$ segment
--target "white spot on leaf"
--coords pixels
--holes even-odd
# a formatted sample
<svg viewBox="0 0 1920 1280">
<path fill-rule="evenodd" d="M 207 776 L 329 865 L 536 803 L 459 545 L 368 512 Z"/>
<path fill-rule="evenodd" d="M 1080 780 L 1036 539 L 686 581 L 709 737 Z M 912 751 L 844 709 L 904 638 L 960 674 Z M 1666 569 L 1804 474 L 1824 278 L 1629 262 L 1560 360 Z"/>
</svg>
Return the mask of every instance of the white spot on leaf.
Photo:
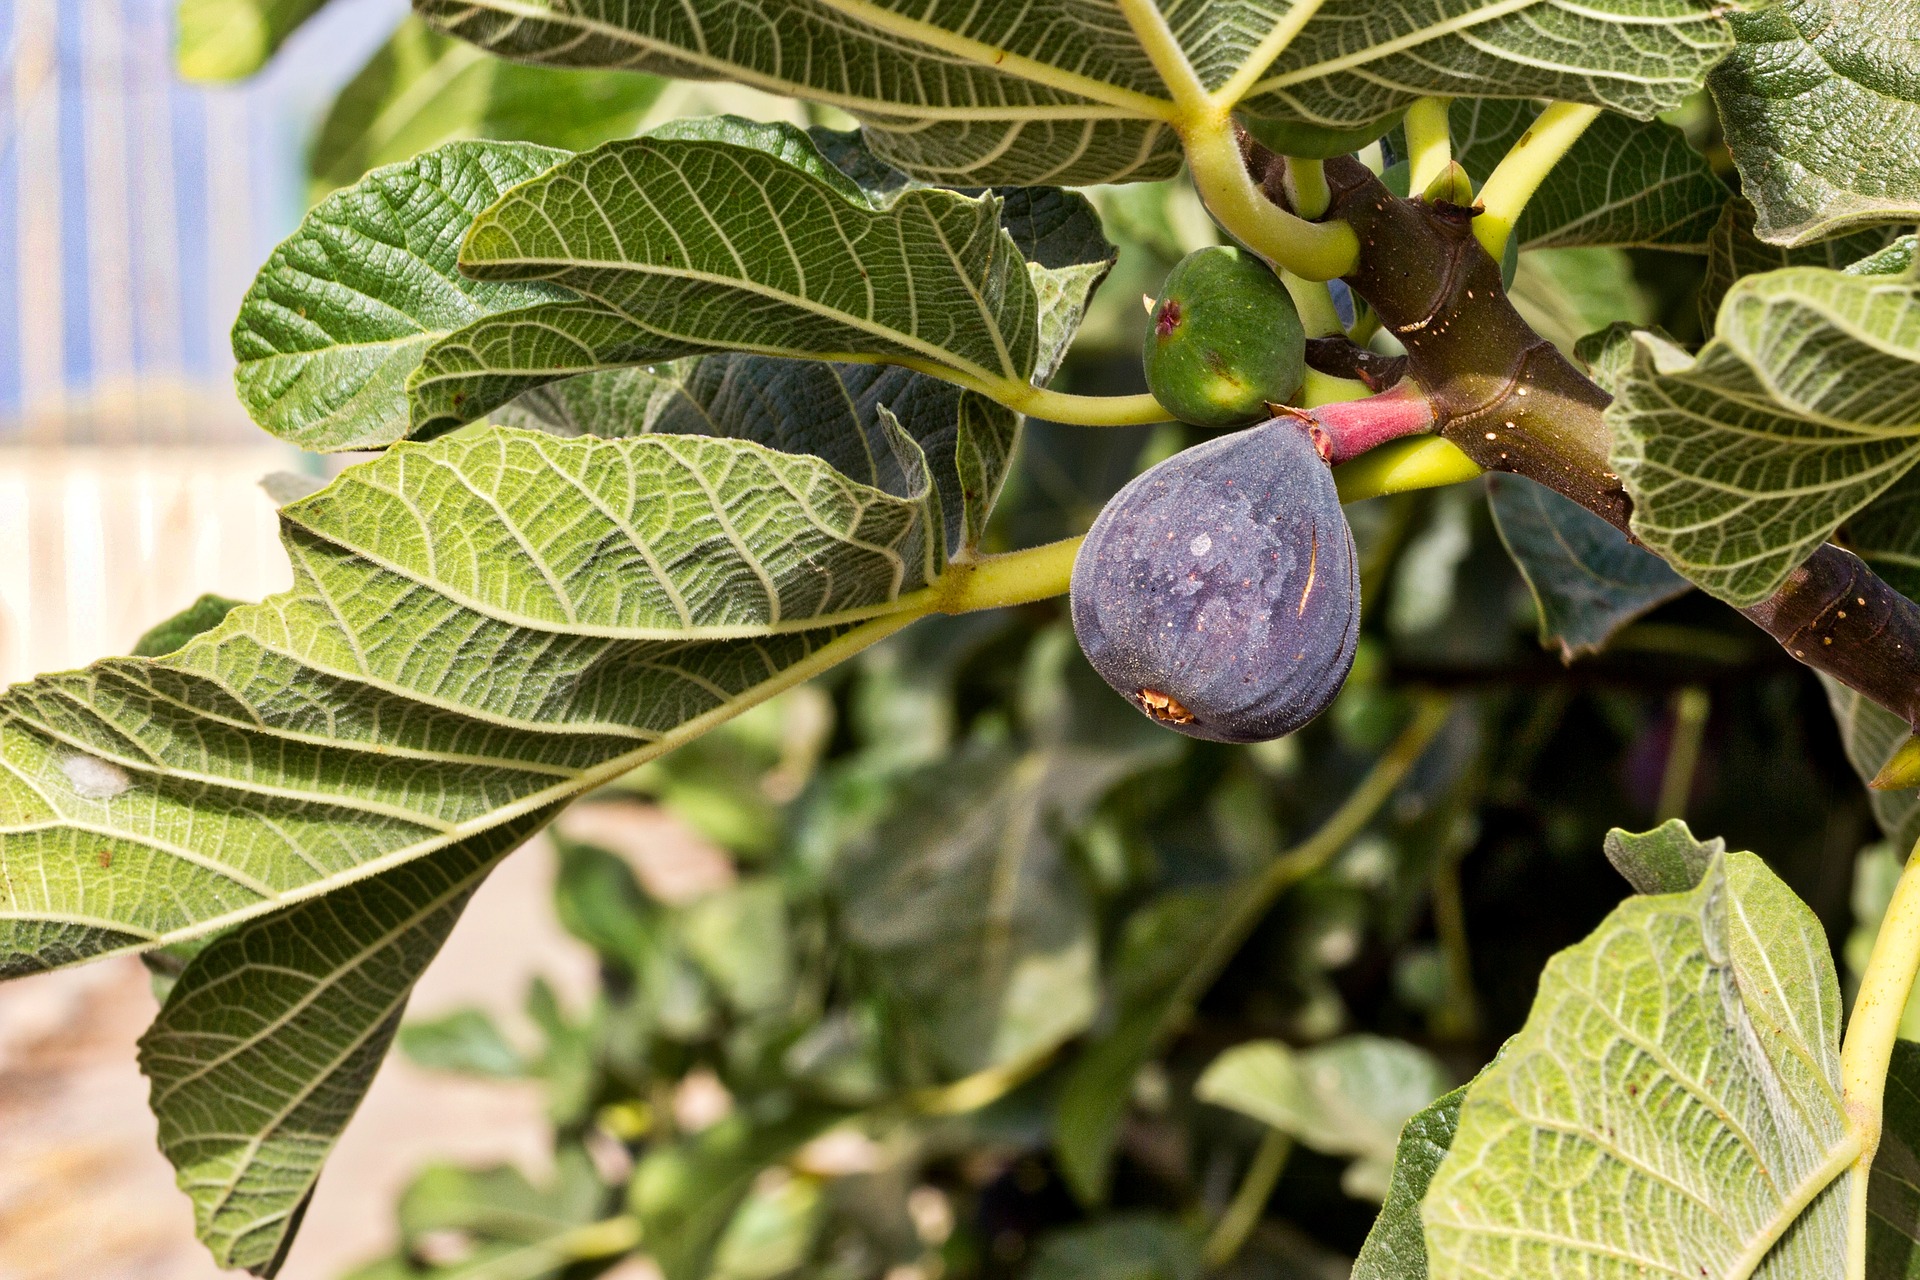
<svg viewBox="0 0 1920 1280">
<path fill-rule="evenodd" d="M 131 788 L 132 781 L 126 771 L 110 762 L 89 755 L 79 754 L 66 757 L 61 763 L 61 768 L 75 791 L 84 798 L 95 800 L 107 800 L 115 798 Z"/>
</svg>

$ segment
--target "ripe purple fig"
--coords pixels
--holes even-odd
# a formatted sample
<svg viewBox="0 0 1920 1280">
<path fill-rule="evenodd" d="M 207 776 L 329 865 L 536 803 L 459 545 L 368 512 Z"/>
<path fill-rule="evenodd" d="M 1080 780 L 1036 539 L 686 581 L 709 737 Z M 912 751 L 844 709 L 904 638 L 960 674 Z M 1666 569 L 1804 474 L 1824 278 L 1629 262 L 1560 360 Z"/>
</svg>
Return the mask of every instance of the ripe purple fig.
<svg viewBox="0 0 1920 1280">
<path fill-rule="evenodd" d="M 1149 716 L 1189 736 L 1225 742 L 1253 742 L 1284 736 L 1310 721 L 1332 702 L 1353 664 L 1361 615 L 1356 549 L 1328 467 L 1301 420 L 1282 418 L 1199 445 L 1158 464 L 1129 483 L 1101 511 L 1077 555 L 1071 582 L 1071 614 L 1082 651 L 1105 680 Z"/>
</svg>

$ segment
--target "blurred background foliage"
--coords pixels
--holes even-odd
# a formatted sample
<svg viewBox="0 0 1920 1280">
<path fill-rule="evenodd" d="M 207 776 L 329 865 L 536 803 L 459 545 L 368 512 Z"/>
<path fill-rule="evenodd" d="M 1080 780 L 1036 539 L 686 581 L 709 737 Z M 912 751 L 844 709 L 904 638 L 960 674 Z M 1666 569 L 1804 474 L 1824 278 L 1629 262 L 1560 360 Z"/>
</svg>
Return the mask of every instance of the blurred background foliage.
<svg viewBox="0 0 1920 1280">
<path fill-rule="evenodd" d="M 1815 679 L 1727 609 L 1656 580 L 1589 634 L 1562 616 L 1544 619 L 1502 536 L 1520 550 L 1526 493 L 1502 492 L 1497 525 L 1484 481 L 1348 507 L 1361 550 L 1366 610 L 1359 662 L 1331 712 L 1293 738 L 1247 748 L 1195 742 L 1154 728 L 1101 684 L 1075 648 L 1062 601 L 923 623 L 816 682 L 749 713 L 583 802 L 560 825 L 556 917 L 600 958 L 600 990 L 586 1007 L 566 1007 L 539 982 L 524 997 L 538 1040 L 515 1041 L 477 1009 L 404 1026 L 400 1051 L 431 1070 L 543 1082 L 558 1153 L 553 1181 L 537 1186 L 511 1169 L 425 1168 L 396 1207 L 402 1248 L 353 1280 L 588 1278 L 644 1253 L 672 1280 L 1011 1280 L 1343 1277 L 1373 1219 L 1401 1122 L 1477 1070 L 1521 1023 L 1547 958 L 1584 936 L 1629 890 L 1601 855 L 1608 828 L 1644 829 L 1672 816 L 1766 857 L 1859 964 L 1895 875 Z M 315 195 L 452 137 L 521 138 L 580 149 L 672 115 L 725 111 L 845 126 L 841 116 L 725 87 L 529 69 L 486 59 L 409 21 L 347 86 L 317 132 L 309 167 Z M 1217 237 L 1190 188 L 1178 180 L 1093 192 L 1121 256 L 1056 385 L 1082 394 L 1139 392 L 1143 301 L 1181 255 Z M 1512 290 L 1528 319 L 1560 346 L 1622 319 L 1698 338 L 1702 259 L 1653 251 L 1570 249 L 1523 254 Z M 1078 534 L 1126 479 L 1202 436 L 1187 426 L 1093 430 L 1033 421 L 987 543 L 995 551 Z M 718 851 L 708 864 L 662 865 L 635 815 L 664 807 Z M 1704 97 L 1677 118 L 1698 148 L 1725 159 Z"/>
</svg>

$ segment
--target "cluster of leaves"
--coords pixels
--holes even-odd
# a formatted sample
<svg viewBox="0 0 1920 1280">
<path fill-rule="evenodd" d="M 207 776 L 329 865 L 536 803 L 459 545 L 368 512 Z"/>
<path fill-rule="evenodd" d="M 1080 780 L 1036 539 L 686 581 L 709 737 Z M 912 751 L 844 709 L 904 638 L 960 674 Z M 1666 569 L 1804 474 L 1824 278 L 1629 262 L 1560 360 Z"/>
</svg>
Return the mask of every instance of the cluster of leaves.
<svg viewBox="0 0 1920 1280">
<path fill-rule="evenodd" d="M 545 1080 L 560 1151 L 550 1187 L 501 1171 L 426 1173 L 401 1205 L 404 1250 L 371 1277 L 590 1275 L 638 1249 L 676 1280 L 727 1277 L 1313 1275 L 1574 1275 L 1617 1264 L 1682 1275 L 1842 1276 L 1860 1138 L 1839 1097 L 1840 988 L 1819 917 L 1844 925 L 1844 861 L 1867 822 L 1804 675 L 1687 584 L 1748 606 L 1836 531 L 1903 585 L 1919 552 L 1909 476 L 1920 434 L 1920 295 L 1904 225 L 1920 214 L 1916 76 L 1894 0 L 1730 14 L 1701 0 L 1566 4 L 1071 0 L 1048 6 L 428 0 L 341 97 L 312 158 L 323 200 L 262 271 L 234 330 L 241 399 L 265 429 L 315 451 L 383 450 L 282 512 L 295 589 L 254 606 L 208 602 L 128 657 L 13 688 L 0 700 L 0 976 L 136 949 L 152 957 L 167 999 L 141 1050 L 165 1149 L 222 1264 L 276 1271 L 325 1158 L 399 1029 L 407 995 L 489 869 L 575 799 L 595 796 L 561 837 L 560 918 L 602 958 L 602 992 L 584 1011 L 530 994 L 543 1045 L 517 1046 L 473 1012 L 405 1031 L 406 1051 L 439 1067 Z M 1515 296 L 1544 334 L 1582 352 L 1617 397 L 1609 415 L 1643 546 L 1524 479 L 1355 505 L 1369 613 L 1357 672 L 1324 721 L 1276 747 L 1200 747 L 1154 731 L 1084 669 L 1053 605 L 907 624 L 960 603 L 983 554 L 1074 533 L 1135 468 L 1190 441 L 1183 432 L 1021 427 L 1047 387 L 1129 392 L 1140 316 L 1104 278 L 1143 284 L 1210 230 L 1173 177 L 1192 90 L 1228 96 L 1259 137 L 1302 155 L 1385 138 L 1383 169 L 1408 145 L 1391 124 L 1418 97 L 1449 94 L 1454 153 L 1476 183 L 1530 133 L 1536 96 L 1605 108 L 1518 221 Z M 726 846 L 730 884 L 680 901 L 608 834 L 639 788 Z M 246 75 L 320 4 L 186 0 L 181 58 L 197 75 Z M 687 119 L 626 138 L 668 77 L 730 80 L 848 114 L 838 128 Z M 1907 1273 L 1914 1062 L 1893 1070 L 1867 1274 Z M 1606 846 L 1641 895 L 1626 902 L 1596 853 L 1612 820 L 1684 812 L 1773 860 L 1698 844 L 1680 827 Z M 1836 685 L 1847 752 L 1872 774 L 1907 727 Z M 1873 802 L 1889 835 L 1913 837 L 1912 797 Z M 1544 640 L 1582 663 L 1568 670 L 1524 642 L 1531 593 Z M 849 660 L 822 693 L 787 692 Z"/>
</svg>

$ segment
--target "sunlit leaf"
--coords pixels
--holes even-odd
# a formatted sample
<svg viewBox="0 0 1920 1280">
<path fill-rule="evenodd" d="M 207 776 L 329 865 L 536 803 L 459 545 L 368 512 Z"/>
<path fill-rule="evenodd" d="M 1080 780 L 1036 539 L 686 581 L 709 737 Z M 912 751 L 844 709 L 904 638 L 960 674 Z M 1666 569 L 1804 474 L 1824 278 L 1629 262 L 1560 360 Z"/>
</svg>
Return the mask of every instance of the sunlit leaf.
<svg viewBox="0 0 1920 1280">
<path fill-rule="evenodd" d="M 1759 235 L 1770 243 L 1799 244 L 1867 224 L 1920 221 L 1920 49 L 1907 0 L 1786 0 L 1731 16 L 1738 48 L 1712 75 L 1711 84 L 1744 191 L 1759 209 Z"/>
<path fill-rule="evenodd" d="M 1707 272 L 1700 289 L 1699 308 L 1704 327 L 1710 331 L 1726 294 L 1740 278 L 1792 266 L 1808 266 L 1846 269 L 1886 248 L 1898 236 L 1898 227 L 1872 227 L 1791 248 L 1767 243 L 1755 235 L 1755 210 L 1744 196 L 1728 200 L 1707 241 Z M 1873 271 L 1868 274 L 1898 274 L 1894 271 Z"/>
<path fill-rule="evenodd" d="M 1903 279 L 1794 267 L 1741 280 L 1722 305 L 1714 337 L 1696 356 L 1653 334 L 1638 334 L 1631 367 L 1617 380 L 1607 417 L 1615 432 L 1614 463 L 1634 501 L 1633 529 L 1644 542 L 1690 580 L 1732 603 L 1749 606 L 1767 597 L 1838 525 L 1898 480 L 1920 455 L 1920 287 Z"/>
<path fill-rule="evenodd" d="M 1757 857 L 1719 854 L 1698 887 L 1686 893 L 1628 898 L 1587 939 L 1549 961 L 1527 1022 L 1497 1061 L 1469 1085 L 1454 1139 L 1422 1203 L 1430 1272 L 1438 1280 L 1491 1276 L 1570 1277 L 1639 1270 L 1666 1275 L 1809 1280 L 1845 1274 L 1846 1183 L 1838 1178 L 1855 1154 L 1839 1092 L 1839 989 L 1825 932 L 1808 909 Z"/>
<path fill-rule="evenodd" d="M 469 897 L 494 864 L 545 818 L 535 814 L 286 912 L 256 920 L 219 938 L 189 965 L 141 1042 L 141 1067 L 152 1083 L 150 1104 L 159 1122 L 159 1144 L 194 1205 L 196 1231 L 220 1265 L 273 1274 L 286 1252 L 327 1155 L 364 1096 L 391 1041 L 414 983 L 445 940 Z"/>
<path fill-rule="evenodd" d="M 554 65 L 627 68 L 677 76 L 730 79 L 849 110 L 860 118 L 877 153 L 922 178 L 953 185 L 1087 184 L 1170 177 L 1179 157 L 1169 121 L 1171 96 L 1133 30 L 1108 0 L 1062 0 L 1044 7 L 797 0 L 772 10 L 748 10 L 714 0 L 699 3 L 521 0 L 423 0 L 420 11 L 434 25 L 508 57 Z M 1508 95 L 1593 102 L 1643 118 L 1679 103 L 1732 43 L 1719 9 L 1703 0 L 1619 0 L 1607 6 L 1451 0 L 1420 7 L 1361 0 L 1327 0 L 1283 50 L 1269 40 L 1290 10 L 1269 0 L 1198 0 L 1166 7 L 1173 57 L 1211 89 L 1238 77 L 1250 92 L 1243 103 L 1257 115 L 1321 130 L 1342 130 L 1379 121 L 1424 94 L 1479 95 L 1492 83 Z"/>
<path fill-rule="evenodd" d="M 411 385 L 414 434 L 424 435 L 481 415 L 527 390 L 562 377 L 622 365 L 642 365 L 720 349 L 765 355 L 888 362 L 934 372 L 979 389 L 1027 387 L 1039 357 L 1038 301 L 1021 253 L 999 226 L 999 201 L 919 187 L 888 194 L 864 190 L 822 157 L 807 136 L 789 127 L 718 118 L 687 122 L 575 158 L 520 186 L 475 220 L 459 253 L 462 273 L 482 280 L 557 283 L 579 297 L 492 316 L 442 338 L 427 354 Z"/>
<path fill-rule="evenodd" d="M 506 190 L 565 158 L 565 153 L 528 144 L 461 142 L 378 171 L 321 202 L 270 258 L 244 300 L 232 337 L 240 398 L 257 423 L 276 435 L 317 452 L 381 447 L 405 435 L 405 382 L 433 340 L 483 315 L 566 295 L 539 283 L 490 283 L 463 276 L 455 265 L 461 237 L 473 220 Z"/>
</svg>

